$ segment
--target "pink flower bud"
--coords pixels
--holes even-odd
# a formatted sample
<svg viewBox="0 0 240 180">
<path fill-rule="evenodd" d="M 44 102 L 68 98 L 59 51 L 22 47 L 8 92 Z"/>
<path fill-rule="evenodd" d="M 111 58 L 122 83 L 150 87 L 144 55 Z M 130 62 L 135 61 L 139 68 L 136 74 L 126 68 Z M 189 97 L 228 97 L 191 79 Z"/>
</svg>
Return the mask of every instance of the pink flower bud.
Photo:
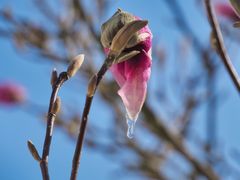
<svg viewBox="0 0 240 180">
<path fill-rule="evenodd" d="M 240 19 L 239 17 L 235 12 L 231 5 L 227 3 L 217 3 L 215 6 L 215 7 L 217 14 L 223 17 L 225 17 L 234 22 L 237 21 L 239 21 Z"/>
<path fill-rule="evenodd" d="M 7 82 L 9 83 L 4 83 L 0 84 L 0 104 L 11 105 L 21 103 L 25 100 L 25 90 L 21 85 L 13 83 Z"/>
<path fill-rule="evenodd" d="M 137 54 L 129 59 L 119 63 L 113 64 L 110 69 L 115 79 L 120 87 L 120 89 L 118 92 L 125 106 L 128 118 L 132 120 L 136 121 L 139 113 L 140 112 L 146 97 L 147 89 L 147 81 L 149 80 L 151 71 L 151 58 L 152 34 L 148 26 L 146 26 L 136 33 L 136 34 L 128 43 L 127 47 L 123 51 L 123 53 L 134 51 L 140 51 Z M 109 49 L 109 45 L 117 31 L 122 28 L 125 24 L 135 20 L 141 19 L 119 9 L 104 25 L 102 29 L 102 43 L 105 49 L 105 51 L 108 55 Z"/>
</svg>

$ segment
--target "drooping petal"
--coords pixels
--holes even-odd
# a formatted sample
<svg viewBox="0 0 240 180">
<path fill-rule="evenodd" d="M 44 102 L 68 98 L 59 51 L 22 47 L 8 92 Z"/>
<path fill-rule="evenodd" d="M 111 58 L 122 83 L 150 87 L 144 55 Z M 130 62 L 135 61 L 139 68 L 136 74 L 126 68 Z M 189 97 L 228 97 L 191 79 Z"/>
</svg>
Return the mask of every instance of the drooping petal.
<svg viewBox="0 0 240 180">
<path fill-rule="evenodd" d="M 115 79 L 120 87 L 118 93 L 122 100 L 126 109 L 127 114 L 127 118 L 131 120 L 136 121 L 139 113 L 140 112 L 146 97 L 147 89 L 147 81 L 149 80 L 151 71 L 151 61 L 152 33 L 147 25 L 140 30 L 130 39 L 124 51 L 126 53 L 134 51 L 141 52 L 129 59 L 122 62 L 113 64 L 110 69 Z M 125 23 L 129 23 L 133 19 L 141 19 L 128 13 L 118 10 L 107 22 L 103 24 L 102 29 L 102 35 L 101 40 L 103 45 L 105 49 L 105 53 L 108 54 L 109 52 L 109 44 L 111 44 L 112 37 Z M 116 26 L 120 24 L 122 26 Z"/>
<path fill-rule="evenodd" d="M 128 116 L 131 120 L 136 120 L 145 100 L 146 96 L 147 88 L 147 82 L 150 76 L 151 71 L 150 66 L 151 68 L 151 59 L 147 53 L 143 50 L 142 52 L 133 59 L 131 59 L 125 62 L 118 64 L 114 65 L 119 67 L 118 68 L 122 70 L 123 70 L 126 79 L 124 83 L 119 87 L 121 87 L 118 93 L 122 99 L 123 102 L 125 106 Z M 116 72 L 114 75 L 117 80 L 119 76 L 118 73 L 116 78 Z M 121 69 L 122 67 L 123 65 L 125 69 Z"/>
</svg>

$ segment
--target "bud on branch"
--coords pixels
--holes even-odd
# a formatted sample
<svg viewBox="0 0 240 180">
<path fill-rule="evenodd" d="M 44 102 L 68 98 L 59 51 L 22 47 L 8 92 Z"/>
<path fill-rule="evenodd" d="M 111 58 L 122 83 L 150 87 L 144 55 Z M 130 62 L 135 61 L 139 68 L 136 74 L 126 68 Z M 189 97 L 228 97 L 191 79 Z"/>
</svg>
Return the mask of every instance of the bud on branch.
<svg viewBox="0 0 240 180">
<path fill-rule="evenodd" d="M 147 25 L 148 21 L 144 20 L 135 20 L 131 22 L 124 25 L 117 33 L 114 37 L 112 41 L 112 43 L 110 47 L 110 54 L 114 54 L 114 55 L 118 56 L 126 46 L 128 42 L 133 36 L 135 33 Z"/>
<path fill-rule="evenodd" d="M 40 162 L 41 160 L 41 159 L 36 148 L 33 143 L 29 140 L 27 141 L 28 147 L 28 148 L 31 154 L 36 161 Z"/>
<path fill-rule="evenodd" d="M 57 97 L 55 102 L 54 103 L 52 110 L 52 112 L 51 113 L 56 115 L 60 110 L 61 106 L 61 101 L 60 97 Z"/>
<path fill-rule="evenodd" d="M 69 78 L 75 75 L 78 70 L 81 66 L 84 60 L 84 54 L 79 54 L 81 55 L 76 56 L 72 61 L 67 70 L 67 75 L 68 73 Z"/>
<path fill-rule="evenodd" d="M 56 69 L 55 67 L 52 71 L 51 78 L 51 83 L 52 87 L 53 87 L 57 80 L 58 76 L 58 74 Z"/>
<path fill-rule="evenodd" d="M 94 94 L 96 87 L 97 80 L 97 76 L 95 73 L 94 77 L 93 75 L 89 82 L 87 93 L 88 98 L 89 97 L 92 97 Z"/>
</svg>

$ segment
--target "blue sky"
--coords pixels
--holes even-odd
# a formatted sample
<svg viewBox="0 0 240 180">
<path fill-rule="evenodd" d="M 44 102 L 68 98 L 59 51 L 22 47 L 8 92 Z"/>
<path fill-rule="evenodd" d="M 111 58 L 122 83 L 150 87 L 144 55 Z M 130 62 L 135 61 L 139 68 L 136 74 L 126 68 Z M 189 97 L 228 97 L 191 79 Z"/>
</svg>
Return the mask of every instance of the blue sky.
<svg viewBox="0 0 240 180">
<path fill-rule="evenodd" d="M 0 106 L 0 179 L 7 180 L 30 179 L 41 180 L 41 173 L 38 165 L 29 154 L 26 143 L 28 139 L 31 139 L 39 150 L 41 152 L 45 131 L 45 127 L 40 118 L 24 110 L 24 108 L 12 107 L 14 108 Z M 18 52 L 15 50 L 11 42 L 0 39 L 0 50 L 1 54 L 0 65 L 0 82 L 6 80 L 13 80 L 24 85 L 27 89 L 29 98 L 33 101 L 47 108 L 50 94 L 49 75 L 55 65 L 43 62 L 38 63 L 28 60 L 36 57 L 30 53 L 22 53 L 20 57 Z M 170 13 L 161 1 L 157 1 L 135 0 L 123 0 L 119 1 L 114 1 L 104 20 L 114 13 L 118 7 L 149 20 L 149 26 L 151 27 L 154 37 L 154 41 L 164 45 L 168 49 L 173 49 L 175 41 L 180 35 L 177 30 L 168 28 L 165 23 L 171 24 L 171 17 L 167 23 L 166 21 Z M 217 115 L 219 119 L 218 126 L 218 134 L 221 145 L 222 144 L 221 148 L 226 149 L 226 155 L 233 148 L 240 148 L 239 135 L 240 120 L 239 122 L 240 110 L 239 112 L 240 103 L 239 96 L 224 68 L 220 67 L 219 78 L 217 82 L 217 86 L 223 94 L 227 92 L 226 97 L 228 98 L 220 106 Z M 68 178 L 70 173 L 72 156 L 76 144 L 60 130 L 55 128 L 49 164 L 51 175 L 54 179 L 63 180 Z M 99 180 L 112 179 L 114 171 L 119 170 L 120 166 L 98 153 L 84 149 L 81 164 L 81 171 L 79 174 L 79 179 L 96 179 L 96 175 Z M 187 14 L 186 16 L 192 26 L 197 27 L 193 30 L 201 36 L 202 43 L 207 43 L 209 30 L 208 22 L 202 16 L 205 10 L 196 11 L 196 7 L 193 0 L 186 0 L 184 4 L 184 9 Z M 10 5 L 19 15 L 24 15 L 31 16 L 31 19 L 38 21 L 41 17 L 30 10 L 34 9 L 30 0 L 15 1 L 11 0 L 0 0 L 0 8 Z M 80 84 L 75 87 L 80 93 L 79 97 L 73 97 L 71 94 L 71 85 L 80 79 L 76 78 L 67 83 L 61 90 L 61 95 L 64 100 L 68 101 L 76 98 L 77 105 L 82 109 L 84 100 L 85 88 L 82 88 Z M 203 118 L 205 110 L 204 106 L 197 115 L 194 122 L 194 129 L 204 137 L 205 122 L 200 120 Z M 103 126 L 109 122 L 112 117 L 111 112 L 98 112 L 98 113 L 104 121 L 99 126 Z M 169 55 L 170 63 L 174 64 L 177 53 L 173 52 Z M 157 77 L 152 77 L 150 83 L 156 85 Z M 239 68 L 240 61 L 235 59 L 234 64 Z M 227 41 L 228 47 L 232 47 L 231 41 Z M 98 97 L 94 104 L 96 106 L 99 102 Z M 126 175 L 126 179 L 131 179 L 132 177 Z M 97 108 L 93 108 L 93 112 L 97 112 Z M 63 66 L 56 66 L 63 70 Z M 160 16 L 162 12 L 166 17 Z M 157 72 L 153 66 L 153 72 Z M 89 126 L 94 123 L 90 121 Z M 235 57 L 239 57 L 239 53 Z M 171 86 L 168 90 L 171 91 Z M 194 58 L 193 56 L 188 59 Z M 235 52 L 229 55 L 235 54 Z"/>
</svg>

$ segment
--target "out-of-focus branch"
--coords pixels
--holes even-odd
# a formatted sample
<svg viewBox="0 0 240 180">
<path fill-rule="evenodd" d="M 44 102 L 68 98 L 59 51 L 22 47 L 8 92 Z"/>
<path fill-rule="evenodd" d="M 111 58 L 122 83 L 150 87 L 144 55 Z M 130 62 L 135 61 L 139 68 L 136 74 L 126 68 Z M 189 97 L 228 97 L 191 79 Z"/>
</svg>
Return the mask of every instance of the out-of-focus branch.
<svg viewBox="0 0 240 180">
<path fill-rule="evenodd" d="M 206 82 L 209 89 L 208 96 L 207 94 L 209 101 L 208 99 L 207 110 L 207 114 L 206 133 L 207 137 L 206 150 L 210 155 L 212 151 L 217 142 L 216 134 L 217 126 L 216 110 L 217 108 L 217 100 L 215 91 L 216 85 L 216 75 L 215 68 L 213 68 L 212 71 L 209 71 L 207 82 Z M 211 163 L 212 156 L 210 157 L 209 158 L 209 163 Z"/>
<path fill-rule="evenodd" d="M 215 180 L 219 179 L 215 172 L 214 171 L 211 167 L 207 165 L 203 165 L 188 152 L 180 138 L 176 135 L 174 134 L 159 120 L 158 119 L 152 111 L 146 104 L 143 109 L 144 114 L 148 119 L 152 123 L 148 123 L 148 124 L 152 130 L 153 132 L 157 134 L 170 143 L 174 146 L 174 150 L 175 149 L 183 155 L 195 168 L 199 173 L 207 177 L 208 179 Z"/>
<path fill-rule="evenodd" d="M 166 0 L 164 1 L 169 8 L 169 9 L 172 13 L 174 15 L 177 26 L 179 30 L 180 31 L 181 31 L 184 36 L 190 37 L 191 40 L 192 38 L 192 46 L 195 51 L 202 59 L 201 59 L 204 66 L 207 71 L 211 71 L 212 69 L 212 62 L 211 62 L 213 58 L 211 56 L 209 49 L 209 47 L 204 47 L 202 43 L 201 43 L 197 34 L 195 34 L 193 29 L 187 21 L 186 17 L 183 10 L 181 8 L 178 1 L 176 0 L 172 0 L 170 1 Z"/>
<path fill-rule="evenodd" d="M 199 100 L 192 96 L 188 96 L 190 97 L 186 97 L 185 108 L 183 113 L 178 120 L 180 122 L 176 122 L 181 124 L 181 128 L 180 133 L 184 136 L 188 133 L 189 127 L 191 123 L 191 120 L 190 120 L 194 111 L 199 104 L 200 104 L 200 100 Z"/>
<path fill-rule="evenodd" d="M 216 43 L 217 51 L 221 58 L 223 62 L 223 63 L 227 70 L 234 84 L 238 91 L 239 94 L 240 92 L 240 80 L 236 70 L 231 62 L 230 58 L 227 53 L 226 48 L 225 48 L 223 39 L 219 24 L 216 18 L 211 4 L 211 0 L 205 0 L 205 4 L 208 16 L 209 22 L 211 26 L 213 35 L 216 40 Z"/>
<path fill-rule="evenodd" d="M 99 36 L 96 32 L 94 28 L 93 23 L 92 23 L 90 18 L 89 17 L 91 16 L 88 16 L 87 12 L 84 10 L 81 0 L 72 0 L 73 6 L 74 9 L 79 18 L 79 19 L 83 19 L 83 20 L 87 25 L 92 35 L 97 42 L 100 42 L 100 37 Z M 100 43 L 98 44 L 102 45 Z"/>
<path fill-rule="evenodd" d="M 59 21 L 59 17 L 56 15 L 55 15 L 53 11 L 48 4 L 49 3 L 45 0 L 35 0 L 36 3 L 38 8 L 37 8 L 46 18 L 47 19 L 51 20 L 51 22 L 58 23 Z"/>
<path fill-rule="evenodd" d="M 194 48 L 199 54 L 199 52 L 203 54 L 204 49 L 198 38 L 194 33 L 190 25 L 187 23 L 186 18 L 183 11 L 179 5 L 178 1 L 177 0 L 173 0 L 169 1 L 170 0 L 166 0 L 164 1 L 171 11 L 175 18 L 175 21 L 178 26 L 177 26 L 179 30 L 180 31 L 185 35 L 186 35 L 191 38 L 192 38 Z"/>
</svg>

